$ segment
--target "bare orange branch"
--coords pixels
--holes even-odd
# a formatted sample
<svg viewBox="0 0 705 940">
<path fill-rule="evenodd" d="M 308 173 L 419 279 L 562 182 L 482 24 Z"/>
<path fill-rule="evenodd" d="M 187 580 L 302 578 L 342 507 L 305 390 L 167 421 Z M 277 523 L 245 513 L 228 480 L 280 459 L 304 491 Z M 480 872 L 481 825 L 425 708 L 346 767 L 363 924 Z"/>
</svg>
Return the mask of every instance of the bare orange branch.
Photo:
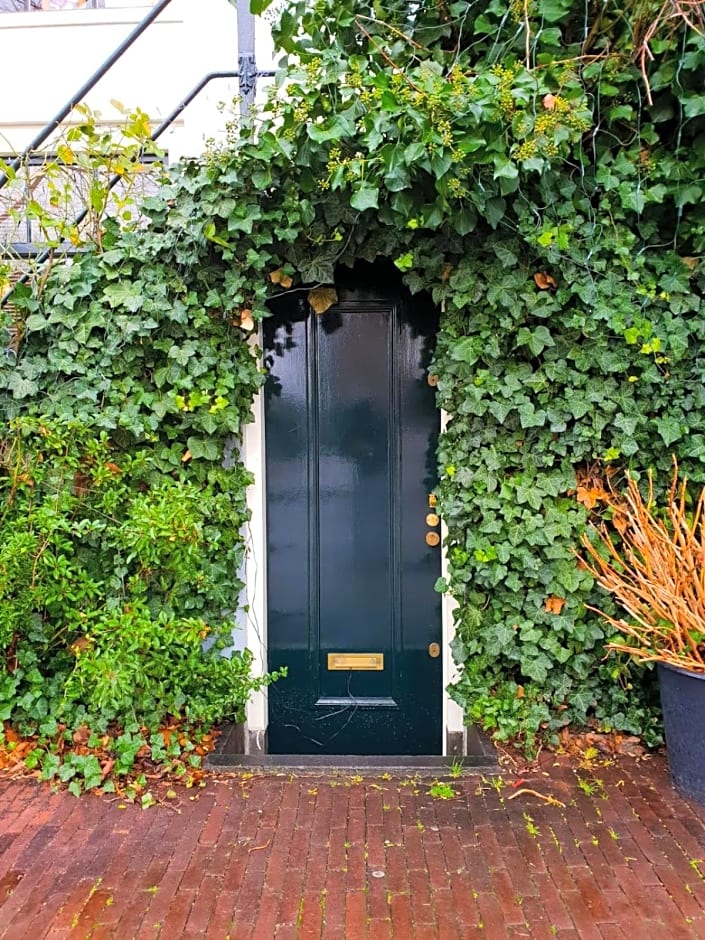
<svg viewBox="0 0 705 940">
<path fill-rule="evenodd" d="M 653 478 L 649 473 L 646 501 L 635 478 L 628 475 L 625 493 L 619 494 L 611 488 L 601 501 L 613 511 L 612 526 L 622 539 L 616 545 L 607 524 L 592 528 L 598 535 L 597 544 L 585 535 L 582 543 L 590 558 L 584 563 L 600 585 L 616 599 L 630 619 L 616 618 L 595 607 L 590 607 L 624 636 L 624 640 L 608 644 L 607 649 L 626 653 L 642 662 L 662 661 L 698 672 L 705 672 L 705 489 L 701 492 L 693 510 L 689 508 L 687 479 L 679 480 L 677 463 L 674 456 L 673 476 L 663 511 L 655 503 Z"/>
<path fill-rule="evenodd" d="M 701 35 L 705 32 L 705 0 L 664 0 L 655 18 L 647 27 L 643 35 L 637 39 L 635 47 L 635 58 L 639 65 L 646 91 L 648 104 L 653 104 L 650 86 L 647 73 L 647 59 L 652 62 L 654 57 L 650 47 L 650 43 L 666 24 L 670 24 L 671 31 L 675 30 L 680 23 L 684 23 L 688 28 Z"/>
</svg>

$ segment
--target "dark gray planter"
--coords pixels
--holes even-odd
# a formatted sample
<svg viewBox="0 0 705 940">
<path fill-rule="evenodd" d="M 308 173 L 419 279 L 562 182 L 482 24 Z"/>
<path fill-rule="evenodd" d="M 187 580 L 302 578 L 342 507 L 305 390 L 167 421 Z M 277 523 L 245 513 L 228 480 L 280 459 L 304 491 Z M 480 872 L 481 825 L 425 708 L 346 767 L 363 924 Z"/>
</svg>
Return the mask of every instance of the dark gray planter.
<svg viewBox="0 0 705 940">
<path fill-rule="evenodd" d="M 657 666 L 669 769 L 673 784 L 680 793 L 693 800 L 705 804 L 705 674 L 696 673 L 659 662 Z"/>
</svg>

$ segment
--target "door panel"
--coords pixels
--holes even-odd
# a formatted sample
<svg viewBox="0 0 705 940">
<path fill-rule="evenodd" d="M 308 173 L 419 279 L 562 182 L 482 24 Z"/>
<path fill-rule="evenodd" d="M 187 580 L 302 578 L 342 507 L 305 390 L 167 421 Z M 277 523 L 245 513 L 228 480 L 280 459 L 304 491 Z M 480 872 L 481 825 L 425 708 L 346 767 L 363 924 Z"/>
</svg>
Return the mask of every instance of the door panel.
<svg viewBox="0 0 705 940">
<path fill-rule="evenodd" d="M 440 571 L 440 548 L 426 545 L 428 496 L 435 483 L 435 458 L 439 417 L 426 376 L 438 319 L 432 305 L 396 291 L 339 287 L 341 302 L 319 317 L 297 302 L 279 300 L 265 326 L 265 351 L 270 369 L 265 391 L 268 556 L 267 560 L 269 668 L 288 667 L 288 676 L 270 688 L 269 749 L 271 753 L 412 754 L 441 753 L 442 659 L 429 656 L 429 644 L 441 642 L 440 597 L 432 589 Z"/>
<path fill-rule="evenodd" d="M 328 652 L 381 652 L 386 659 L 391 658 L 394 623 L 394 572 L 389 562 L 393 542 L 391 530 L 390 469 L 394 449 L 390 431 L 390 309 L 342 304 L 314 324 L 318 369 L 317 398 L 318 414 L 319 594 L 320 598 L 318 700 L 334 697 L 376 697 L 392 695 L 391 670 L 363 671 L 328 670 Z"/>
</svg>

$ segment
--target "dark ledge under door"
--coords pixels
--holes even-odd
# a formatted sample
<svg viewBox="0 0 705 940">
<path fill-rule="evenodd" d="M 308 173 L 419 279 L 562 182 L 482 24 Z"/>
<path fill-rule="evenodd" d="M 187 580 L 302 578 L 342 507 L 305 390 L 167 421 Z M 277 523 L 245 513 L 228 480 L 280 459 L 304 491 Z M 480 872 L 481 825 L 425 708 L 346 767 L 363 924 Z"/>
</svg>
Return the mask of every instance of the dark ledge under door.
<svg viewBox="0 0 705 940">
<path fill-rule="evenodd" d="M 386 755 L 382 756 L 352 755 L 267 754 L 262 750 L 264 734 L 252 734 L 250 742 L 249 753 L 245 753 L 245 728 L 238 724 L 224 724 L 220 729 L 220 735 L 215 749 L 206 759 L 206 769 L 224 771 L 240 768 L 320 770 L 330 769 L 375 771 L 379 770 L 428 771 L 436 774 L 458 764 L 466 771 L 499 769 L 496 752 L 488 738 L 475 725 L 467 728 L 465 753 L 462 753 L 462 734 L 449 736 L 449 755 Z"/>
</svg>

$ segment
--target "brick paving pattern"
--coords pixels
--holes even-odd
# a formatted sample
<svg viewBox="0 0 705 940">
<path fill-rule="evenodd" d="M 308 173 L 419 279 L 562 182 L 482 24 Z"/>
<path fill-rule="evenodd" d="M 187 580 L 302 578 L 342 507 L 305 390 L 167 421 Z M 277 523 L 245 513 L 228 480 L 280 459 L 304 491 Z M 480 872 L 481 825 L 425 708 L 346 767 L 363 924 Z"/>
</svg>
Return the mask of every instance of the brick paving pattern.
<svg viewBox="0 0 705 940">
<path fill-rule="evenodd" d="M 159 804 L 148 809 L 93 796 L 79 799 L 31 781 L 0 780 L 0 937 L 6 940 L 203 937 L 236 940 L 302 940 L 315 937 L 354 940 L 506 940 L 510 938 L 598 940 L 705 939 L 705 809 L 686 802 L 671 789 L 661 757 L 641 762 L 621 759 L 609 766 L 584 766 L 552 758 L 523 783 L 511 776 L 473 775 L 441 779 L 448 786 L 434 787 L 432 778 L 403 775 L 300 774 L 216 775 L 196 794 L 183 789 L 172 806 Z M 558 802 L 549 803 L 521 789 L 530 788 Z"/>
</svg>

